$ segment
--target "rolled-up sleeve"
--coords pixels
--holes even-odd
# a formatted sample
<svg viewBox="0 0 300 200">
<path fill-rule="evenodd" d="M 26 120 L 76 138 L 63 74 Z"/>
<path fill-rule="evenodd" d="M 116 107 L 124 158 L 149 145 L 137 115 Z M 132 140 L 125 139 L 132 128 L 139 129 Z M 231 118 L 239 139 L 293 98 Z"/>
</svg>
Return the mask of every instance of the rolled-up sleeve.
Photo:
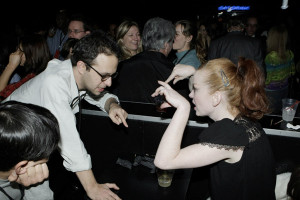
<svg viewBox="0 0 300 200">
<path fill-rule="evenodd" d="M 113 94 L 109 93 L 106 93 L 104 96 L 96 100 L 91 97 L 87 95 L 85 96 L 85 100 L 91 104 L 96 106 L 100 108 L 102 111 L 106 112 L 104 108 L 105 106 L 106 101 L 111 98 L 117 99 L 116 100 L 119 104 L 119 100 L 117 96 Z"/>
</svg>

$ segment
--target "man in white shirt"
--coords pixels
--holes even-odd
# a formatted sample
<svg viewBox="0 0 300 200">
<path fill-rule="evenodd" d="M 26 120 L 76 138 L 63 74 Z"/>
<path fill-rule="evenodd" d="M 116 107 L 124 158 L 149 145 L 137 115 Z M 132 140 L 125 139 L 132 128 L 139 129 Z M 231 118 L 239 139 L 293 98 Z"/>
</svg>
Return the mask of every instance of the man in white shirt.
<svg viewBox="0 0 300 200">
<path fill-rule="evenodd" d="M 61 154 L 64 160 L 63 164 L 66 169 L 70 171 L 75 172 L 87 194 L 92 199 L 121 199 L 109 188 L 119 189 L 116 184 L 98 184 L 91 169 L 91 157 L 87 152 L 76 128 L 76 120 L 75 115 L 79 110 L 78 104 L 82 98 L 92 104 L 97 106 L 102 110 L 108 113 L 112 121 L 117 124 L 123 123 L 124 126 L 128 127 L 126 120 L 128 113 L 119 106 L 119 101 L 117 96 L 108 93 L 96 99 L 95 96 L 100 96 L 106 87 L 110 87 L 112 83 L 112 78 L 115 77 L 120 53 L 119 48 L 115 42 L 102 32 L 94 32 L 84 37 L 74 46 L 72 58 L 64 61 L 56 59 L 51 60 L 44 71 L 32 79 L 25 83 L 7 98 L 3 101 L 13 100 L 40 105 L 50 110 L 58 120 L 61 134 L 59 146 Z"/>
</svg>

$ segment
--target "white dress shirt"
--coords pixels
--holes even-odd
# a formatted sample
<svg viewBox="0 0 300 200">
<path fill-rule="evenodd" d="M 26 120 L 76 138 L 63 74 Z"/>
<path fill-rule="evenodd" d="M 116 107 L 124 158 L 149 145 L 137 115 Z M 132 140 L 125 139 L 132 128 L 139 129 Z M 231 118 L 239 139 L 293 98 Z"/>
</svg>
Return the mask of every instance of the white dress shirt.
<svg viewBox="0 0 300 200">
<path fill-rule="evenodd" d="M 59 144 L 60 152 L 64 160 L 63 164 L 66 169 L 73 172 L 88 170 L 92 167 L 90 155 L 87 152 L 81 139 L 76 127 L 76 120 L 75 113 L 79 112 L 79 106 L 77 105 L 72 109 L 70 105 L 74 98 L 78 97 L 79 93 L 75 80 L 70 59 L 63 61 L 57 59 L 53 59 L 48 64 L 47 68 L 43 72 L 26 82 L 17 89 L 8 97 L 3 101 L 14 100 L 26 103 L 30 103 L 45 107 L 51 111 L 58 120 L 60 128 L 60 140 Z M 105 112 L 104 108 L 106 100 L 112 97 L 116 99 L 119 103 L 118 97 L 108 93 L 98 100 L 93 99 L 87 95 L 84 97 L 86 101 L 98 107 Z M 81 90 L 80 94 L 84 94 L 86 92 Z"/>
</svg>

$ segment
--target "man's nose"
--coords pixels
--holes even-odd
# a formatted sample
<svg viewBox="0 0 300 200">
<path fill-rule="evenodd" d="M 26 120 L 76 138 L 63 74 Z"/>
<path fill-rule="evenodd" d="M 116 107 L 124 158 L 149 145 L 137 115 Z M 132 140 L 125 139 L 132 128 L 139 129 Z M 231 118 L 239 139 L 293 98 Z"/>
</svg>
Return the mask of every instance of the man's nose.
<svg viewBox="0 0 300 200">
<path fill-rule="evenodd" d="M 110 87 L 112 84 L 112 78 L 111 77 L 109 78 L 105 81 L 104 82 L 107 87 Z"/>
</svg>

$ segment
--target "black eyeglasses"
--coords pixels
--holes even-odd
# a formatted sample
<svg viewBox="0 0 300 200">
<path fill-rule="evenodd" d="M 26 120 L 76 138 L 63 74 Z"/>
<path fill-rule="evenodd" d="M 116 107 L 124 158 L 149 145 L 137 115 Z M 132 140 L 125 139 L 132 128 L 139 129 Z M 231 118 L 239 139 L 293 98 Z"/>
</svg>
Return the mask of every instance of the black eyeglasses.
<svg viewBox="0 0 300 200">
<path fill-rule="evenodd" d="M 101 81 L 103 82 L 109 79 L 110 78 L 114 79 L 115 78 L 117 77 L 118 73 L 119 72 L 116 72 L 112 74 L 103 75 L 94 68 L 89 64 L 85 62 L 86 65 L 92 69 L 101 77 Z"/>
</svg>

